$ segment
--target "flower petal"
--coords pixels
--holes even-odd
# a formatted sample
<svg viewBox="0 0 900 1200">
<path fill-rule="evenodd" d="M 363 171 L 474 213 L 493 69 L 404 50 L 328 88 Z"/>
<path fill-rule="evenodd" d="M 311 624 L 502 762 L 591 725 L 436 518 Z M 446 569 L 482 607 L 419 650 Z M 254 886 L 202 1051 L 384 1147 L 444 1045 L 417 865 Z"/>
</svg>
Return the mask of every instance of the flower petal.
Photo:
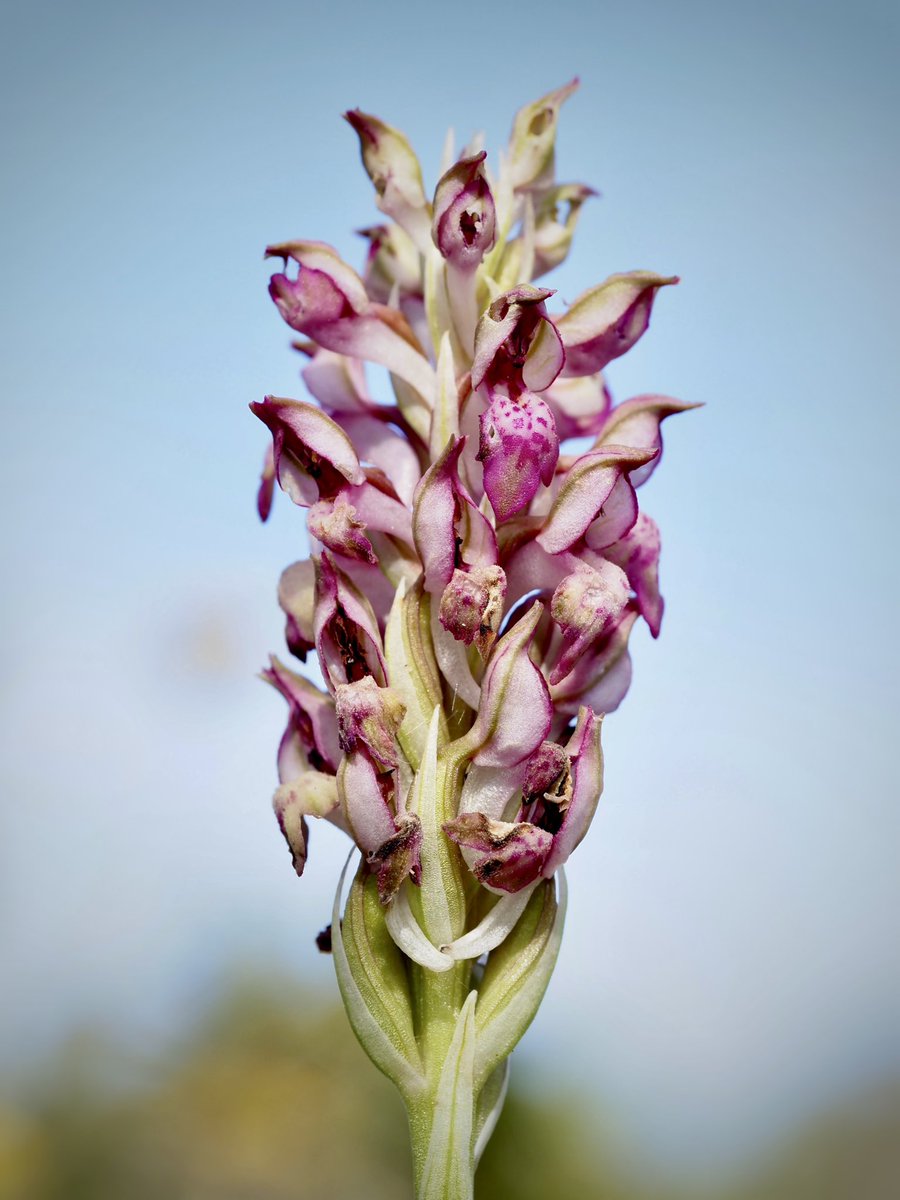
<svg viewBox="0 0 900 1200">
<path fill-rule="evenodd" d="M 274 495 L 275 474 L 274 449 L 269 445 L 266 450 L 257 497 L 257 508 L 261 521 L 266 522 L 270 514 Z"/>
<path fill-rule="evenodd" d="M 410 511 L 394 491 L 387 477 L 377 470 L 369 468 L 366 472 L 367 480 L 362 485 L 346 488 L 344 494 L 369 530 L 384 533 L 406 543 L 412 550 L 413 544 Z"/>
<path fill-rule="evenodd" d="M 528 349 L 522 371 L 522 377 L 525 387 L 532 391 L 543 391 L 553 383 L 564 367 L 566 355 L 560 334 L 552 320 L 546 319 L 540 322 Z"/>
<path fill-rule="evenodd" d="M 620 619 L 628 602 L 630 590 L 626 575 L 617 565 L 602 561 L 599 570 L 580 562 L 576 571 L 563 579 L 554 593 L 551 605 L 551 615 L 561 630 L 563 639 L 562 652 L 549 677 L 550 686 L 556 685 L 565 678 L 584 654 L 613 629 Z"/>
<path fill-rule="evenodd" d="M 262 403 L 251 403 L 250 409 L 272 432 L 275 471 L 279 484 L 296 504 L 309 507 L 321 496 L 333 496 L 345 482 L 362 483 L 365 478 L 354 449 L 347 435 L 330 417 L 313 405 L 300 401 L 267 396 Z"/>
<path fill-rule="evenodd" d="M 336 418 L 354 445 L 361 462 L 369 463 L 383 471 L 393 485 L 400 500 L 407 506 L 411 506 L 414 490 L 421 476 L 421 470 L 418 458 L 408 439 L 400 434 L 383 420 L 370 416 L 339 413 Z"/>
<path fill-rule="evenodd" d="M 337 807 L 338 801 L 335 777 L 315 770 L 308 770 L 298 778 L 280 786 L 273 796 L 273 807 L 281 830 L 291 852 L 293 866 L 298 876 L 303 874 L 307 857 L 308 826 L 306 816 L 326 817 Z"/>
<path fill-rule="evenodd" d="M 486 379 L 490 383 L 514 383 L 520 379 L 530 348 L 540 334 L 541 340 L 531 372 L 545 388 L 556 377 L 548 378 L 550 368 L 562 352 L 552 346 L 553 332 L 545 334 L 541 326 L 552 323 L 547 315 L 545 301 L 554 294 L 554 290 L 521 284 L 497 296 L 480 318 L 475 335 L 474 357 L 471 372 L 472 387 L 479 388 Z"/>
<path fill-rule="evenodd" d="M 330 413 L 365 413 L 379 410 L 377 403 L 368 396 L 363 365 L 360 360 L 340 355 L 330 350 L 318 348 L 310 361 L 301 371 L 301 376 L 309 391 L 323 409 Z"/>
<path fill-rule="evenodd" d="M 541 875 L 552 846 L 552 835 L 536 826 L 526 822 L 513 823 L 494 821 L 479 812 L 464 813 L 442 826 L 446 835 L 462 849 L 472 872 L 481 884 L 495 891 L 516 892 L 533 884 Z"/>
<path fill-rule="evenodd" d="M 442 454 L 423 476 L 414 495 L 412 527 L 413 539 L 423 566 L 426 590 L 439 597 L 451 580 L 455 569 L 465 563 L 472 565 L 492 565 L 497 559 L 496 540 L 492 527 L 463 487 L 458 474 L 459 457 L 467 440 L 463 437 L 451 440 Z"/>
<path fill-rule="evenodd" d="M 604 550 L 604 556 L 624 570 L 635 593 L 641 614 L 645 619 L 654 638 L 659 636 L 664 607 L 664 602 L 659 590 L 658 575 L 660 548 L 660 534 L 656 523 L 644 513 L 640 513 L 634 526 L 624 538 Z"/>
<path fill-rule="evenodd" d="M 385 367 L 392 373 L 408 383 L 431 406 L 435 391 L 435 373 L 405 320 L 397 310 L 372 303 L 367 313 L 360 315 L 349 315 L 300 330 L 314 337 L 319 345 L 337 353 L 367 360 Z"/>
<path fill-rule="evenodd" d="M 612 531 L 606 545 L 621 538 L 637 517 L 637 503 L 616 504 L 611 521 L 604 520 L 604 506 L 611 498 L 617 484 L 624 479 L 625 498 L 633 497 L 633 489 L 626 476 L 652 460 L 656 453 L 655 449 L 636 450 L 627 446 L 608 445 L 581 456 L 567 472 L 543 528 L 537 537 L 538 544 L 549 553 L 560 553 L 574 544 L 597 519 L 603 521 L 596 534 Z"/>
<path fill-rule="evenodd" d="M 293 242 L 268 248 L 267 254 L 293 258 L 298 264 L 298 277 L 293 281 L 284 273 L 274 275 L 270 282 L 270 293 L 283 318 L 290 327 L 312 338 L 321 347 L 336 353 L 369 360 L 383 366 L 413 387 L 429 404 L 433 403 L 435 384 L 434 373 L 407 321 L 398 309 L 369 301 L 363 280 L 337 255 L 333 248 L 323 243 Z"/>
<path fill-rule="evenodd" d="M 399 813 L 396 819 L 396 832 L 368 856 L 367 861 L 377 872 L 377 884 L 380 902 L 386 906 L 394 900 L 402 884 L 409 878 L 416 882 L 421 878 L 421 867 L 422 828 L 418 816 L 412 813 Z"/>
<path fill-rule="evenodd" d="M 481 691 L 481 702 L 475 723 L 466 738 L 476 749 L 472 760 L 477 765 L 510 767 L 528 757 L 544 739 L 549 729 L 552 715 L 549 695 L 544 677 L 529 656 L 528 648 L 543 611 L 543 605 L 534 604 L 496 644 L 486 669 Z"/>
<path fill-rule="evenodd" d="M 549 879 L 558 868 L 562 866 L 585 835 L 596 810 L 603 787 L 603 760 L 600 735 L 602 718 L 597 718 L 590 708 L 581 708 L 575 728 L 566 748 L 571 761 L 572 781 L 571 798 L 563 814 L 562 823 L 553 838 L 553 845 L 543 868 L 543 876 Z"/>
<path fill-rule="evenodd" d="M 602 428 L 612 406 L 612 399 L 601 374 L 591 376 L 573 377 L 566 376 L 556 379 L 552 386 L 542 394 L 553 413 L 560 441 L 571 438 L 596 435 Z"/>
<path fill-rule="evenodd" d="M 359 234 L 368 240 L 369 246 L 363 278 L 370 298 L 381 303 L 389 303 L 395 290 L 400 297 L 422 292 L 422 262 L 420 253 L 410 237 L 398 224 L 374 226 L 358 230 Z"/>
<path fill-rule="evenodd" d="M 597 714 L 608 714 L 616 709 L 624 697 L 630 685 L 632 669 L 628 646 L 630 633 L 638 614 L 636 609 L 626 609 L 621 619 L 604 638 L 579 660 L 567 677 L 552 687 L 551 694 L 555 710 L 559 713 L 574 715 L 582 705 L 587 705 Z"/>
<path fill-rule="evenodd" d="M 392 772 L 379 773 L 371 757 L 362 747 L 344 756 L 337 772 L 337 789 L 343 815 L 350 835 L 365 855 L 375 851 L 396 833 L 390 800 L 393 795 L 394 782 Z"/>
<path fill-rule="evenodd" d="M 611 411 L 597 439 L 597 445 L 611 443 L 638 448 L 654 449 L 658 453 L 632 474 L 631 481 L 635 488 L 645 482 L 656 468 L 661 460 L 663 447 L 660 427 L 663 420 L 672 415 L 698 408 L 701 404 L 684 402 L 665 396 L 648 394 L 635 397 L 620 404 Z"/>
<path fill-rule="evenodd" d="M 334 775 L 340 760 L 340 751 L 334 705 L 330 697 L 307 679 L 284 666 L 273 654 L 270 658 L 270 666 L 261 673 L 263 679 L 274 687 L 287 702 L 289 709 L 289 723 L 279 755 L 279 778 L 283 784 L 310 767 Z M 287 743 L 289 738 L 297 740 L 289 749 Z"/>
<path fill-rule="evenodd" d="M 487 658 L 496 637 L 502 617 L 506 590 L 506 578 L 502 567 L 494 566 L 476 566 L 466 570 L 455 569 L 451 579 L 441 596 L 440 609 L 440 622 L 456 639 L 467 645 L 475 644 L 482 658 Z"/>
<path fill-rule="evenodd" d="M 545 191 L 539 198 L 535 219 L 535 258 L 533 278 L 537 278 L 553 269 L 564 261 L 570 249 L 581 207 L 588 198 L 598 194 L 594 189 L 580 184 L 562 184 Z M 560 210 L 565 206 L 565 214 L 560 220 Z"/>
<path fill-rule="evenodd" d="M 299 268 L 297 281 L 301 294 L 305 286 L 323 288 L 322 280 L 327 280 L 331 286 L 344 300 L 343 310 L 340 315 L 346 315 L 346 307 L 356 313 L 365 312 L 368 306 L 368 297 L 363 282 L 355 270 L 342 259 L 335 248 L 324 242 L 299 240 L 267 246 L 265 258 L 282 258 L 286 264 L 289 259 L 295 262 Z M 313 324 L 320 320 L 334 320 L 330 303 L 323 305 L 321 318 L 316 315 L 316 304 L 312 305 L 307 320 Z M 307 273 L 315 279 L 315 283 L 304 284 L 303 279 Z M 332 295 L 330 291 L 322 294 Z"/>
<path fill-rule="evenodd" d="M 356 509 L 349 501 L 345 492 L 341 492 L 332 500 L 320 500 L 310 507 L 307 523 L 310 534 L 333 552 L 374 564 L 377 560 L 371 543 L 365 534 L 366 523 L 358 519 Z"/>
<path fill-rule="evenodd" d="M 306 660 L 307 652 L 315 646 L 314 619 L 315 595 L 315 570 L 312 561 L 307 559 L 292 564 L 283 571 L 278 584 L 278 602 L 286 616 L 285 636 L 289 651 L 302 661 Z"/>
<path fill-rule="evenodd" d="M 573 376 L 592 374 L 603 369 L 609 362 L 627 352 L 647 329 L 655 296 L 660 287 L 678 283 L 678 276 L 665 277 L 649 271 L 634 271 L 611 276 L 603 283 L 585 292 L 574 301 L 565 315 L 556 320 L 566 353 L 565 373 Z"/>
<path fill-rule="evenodd" d="M 385 681 L 385 669 L 380 635 L 376 619 L 368 600 L 333 562 L 329 554 L 325 551 L 316 565 L 316 595 L 314 621 L 315 643 L 323 673 L 332 690 L 342 683 L 353 682 L 370 673 L 382 686 Z"/>
</svg>

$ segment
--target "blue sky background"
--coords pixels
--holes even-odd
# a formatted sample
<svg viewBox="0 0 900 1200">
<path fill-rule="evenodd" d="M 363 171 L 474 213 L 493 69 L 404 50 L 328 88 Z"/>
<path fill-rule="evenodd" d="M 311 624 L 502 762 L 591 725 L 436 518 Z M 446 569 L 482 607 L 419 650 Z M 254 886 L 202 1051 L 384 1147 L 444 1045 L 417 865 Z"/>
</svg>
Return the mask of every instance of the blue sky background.
<svg viewBox="0 0 900 1200">
<path fill-rule="evenodd" d="M 211 993 L 229 962 L 278 965 L 331 989 L 331 965 L 312 951 L 345 849 L 337 831 L 316 827 L 308 876 L 295 880 L 269 810 L 282 703 L 252 676 L 282 636 L 274 589 L 280 569 L 303 552 L 302 515 L 282 501 L 267 528 L 255 519 L 254 492 L 266 434 L 246 405 L 266 393 L 302 395 L 287 332 L 267 299 L 263 245 L 292 236 L 323 238 L 358 263 L 363 245 L 352 233 L 376 213 L 343 110 L 357 104 L 407 131 L 433 184 L 446 126 L 502 147 L 514 109 L 579 73 L 583 87 L 563 111 L 557 169 L 604 192 L 584 211 L 573 257 L 552 279 L 565 301 L 613 271 L 644 267 L 682 275 L 682 286 L 661 293 L 650 334 L 608 373 L 616 396 L 661 390 L 708 406 L 666 424 L 666 459 L 641 498 L 663 529 L 666 617 L 660 642 L 637 638 L 635 686 L 606 728 L 607 788 L 593 831 L 571 864 L 571 917 L 559 969 L 523 1054 L 601 1095 L 627 1153 L 662 1164 L 739 1155 L 819 1106 L 900 1069 L 900 952 L 896 935 L 900 874 L 896 771 L 897 229 L 900 25 L 889 4 L 494 3 L 490 6 L 60 3 L 6 4 L 0 17 L 2 503 L 0 665 L 0 957 L 5 965 L 0 1063 L 18 1070 L 86 1017 L 142 1041 L 162 1033 Z"/>
</svg>

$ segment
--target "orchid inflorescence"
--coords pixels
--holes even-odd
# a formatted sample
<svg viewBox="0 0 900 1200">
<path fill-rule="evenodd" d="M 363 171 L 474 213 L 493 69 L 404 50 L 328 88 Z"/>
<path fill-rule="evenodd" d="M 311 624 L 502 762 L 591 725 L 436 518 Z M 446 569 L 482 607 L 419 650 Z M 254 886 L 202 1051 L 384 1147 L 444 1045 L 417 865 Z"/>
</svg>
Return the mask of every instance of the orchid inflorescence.
<svg viewBox="0 0 900 1200">
<path fill-rule="evenodd" d="M 403 134 L 358 109 L 348 112 L 385 223 L 362 230 L 369 250 L 360 276 L 325 242 L 297 241 L 268 246 L 267 256 L 284 261 L 269 290 L 308 361 L 300 374 L 317 404 L 269 396 L 250 407 L 272 434 L 257 502 L 265 521 L 276 484 L 306 512 L 312 556 L 287 568 L 278 587 L 289 651 L 302 660 L 315 649 L 325 691 L 275 658 L 263 675 L 286 699 L 290 718 L 279 749 L 275 809 L 298 875 L 305 869 L 309 817 L 325 817 L 348 833 L 362 854 L 342 919 L 339 886 L 331 935 L 339 983 L 353 1026 L 372 1059 L 399 1085 L 410 1112 L 418 1196 L 468 1196 L 475 1164 L 502 1106 L 507 1057 L 537 1009 L 559 949 L 564 903 L 560 869 L 587 832 L 602 788 L 601 722 L 623 699 L 630 682 L 629 635 L 640 617 L 657 637 L 664 608 L 658 586 L 659 532 L 638 506 L 637 490 L 660 462 L 662 420 L 692 406 L 661 395 L 642 395 L 614 405 L 602 372 L 646 331 L 657 291 L 678 279 L 641 270 L 616 275 L 582 293 L 563 314 L 548 309 L 554 291 L 534 283 L 566 258 L 588 187 L 555 182 L 555 126 L 577 80 L 520 110 L 496 172 L 477 140 L 446 165 L 429 203 L 416 156 Z M 393 392 L 391 404 L 373 398 L 362 362 L 387 369 Z M 565 452 L 572 439 L 591 439 L 582 453 Z"/>
</svg>

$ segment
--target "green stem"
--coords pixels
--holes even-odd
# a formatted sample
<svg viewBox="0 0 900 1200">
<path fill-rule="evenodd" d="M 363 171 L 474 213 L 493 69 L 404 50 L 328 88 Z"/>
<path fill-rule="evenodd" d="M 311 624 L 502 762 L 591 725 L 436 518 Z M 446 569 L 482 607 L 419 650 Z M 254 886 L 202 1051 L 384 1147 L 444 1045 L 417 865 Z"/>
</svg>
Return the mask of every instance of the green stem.
<svg viewBox="0 0 900 1200">
<path fill-rule="evenodd" d="M 425 1093 L 407 1104 L 413 1160 L 416 1200 L 473 1200 L 475 1118 L 474 1071 L 475 1028 L 474 1023 L 475 993 L 466 994 L 470 975 L 470 964 L 463 963 L 441 975 L 417 968 L 413 984 L 421 1015 L 419 1043 L 428 1081 Z"/>
</svg>

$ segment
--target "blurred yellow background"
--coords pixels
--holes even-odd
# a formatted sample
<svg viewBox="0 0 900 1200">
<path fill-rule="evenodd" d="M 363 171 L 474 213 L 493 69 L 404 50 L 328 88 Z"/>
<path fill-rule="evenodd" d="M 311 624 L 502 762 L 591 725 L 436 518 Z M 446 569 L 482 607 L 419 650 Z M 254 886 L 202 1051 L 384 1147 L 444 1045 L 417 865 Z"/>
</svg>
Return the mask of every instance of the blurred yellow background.
<svg viewBox="0 0 900 1200">
<path fill-rule="evenodd" d="M 403 1108 L 391 1085 L 371 1066 L 355 1042 L 342 1013 L 284 979 L 236 978 L 214 1008 L 150 1062 L 85 1030 L 21 1086 L 19 1101 L 0 1104 L 0 1200 L 333 1200 L 404 1200 L 412 1196 Z M 593 1100 L 530 1072 L 515 1073 L 506 1108 L 477 1175 L 478 1200 L 896 1200 L 900 1178 L 900 1086 L 867 1091 L 804 1126 L 752 1162 L 713 1179 L 683 1170 L 660 1181 L 657 1171 L 622 1168 L 604 1113 Z"/>
</svg>

